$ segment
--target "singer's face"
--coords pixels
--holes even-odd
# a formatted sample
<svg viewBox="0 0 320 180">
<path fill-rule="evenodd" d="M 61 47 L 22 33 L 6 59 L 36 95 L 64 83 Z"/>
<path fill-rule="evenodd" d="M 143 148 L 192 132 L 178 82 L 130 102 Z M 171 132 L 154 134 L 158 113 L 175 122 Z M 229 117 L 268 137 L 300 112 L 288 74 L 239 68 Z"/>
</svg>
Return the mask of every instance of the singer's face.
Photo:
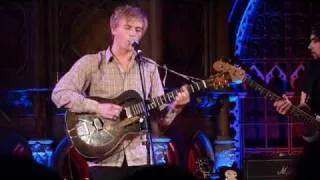
<svg viewBox="0 0 320 180">
<path fill-rule="evenodd" d="M 132 48 L 131 44 L 132 40 L 137 40 L 139 41 L 142 37 L 144 33 L 144 23 L 142 20 L 135 18 L 129 18 L 131 19 L 125 18 L 121 18 L 119 21 L 117 26 L 113 28 L 112 29 L 112 33 L 114 37 L 114 41 L 113 44 L 116 45 L 121 48 L 128 50 L 132 50 Z"/>
</svg>

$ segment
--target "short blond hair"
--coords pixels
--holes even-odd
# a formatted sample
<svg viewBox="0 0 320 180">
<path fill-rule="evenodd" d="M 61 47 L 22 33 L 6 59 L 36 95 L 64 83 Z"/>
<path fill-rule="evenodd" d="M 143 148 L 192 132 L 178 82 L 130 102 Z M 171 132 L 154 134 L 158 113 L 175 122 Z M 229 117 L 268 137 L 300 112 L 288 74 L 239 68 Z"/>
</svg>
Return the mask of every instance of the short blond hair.
<svg viewBox="0 0 320 180">
<path fill-rule="evenodd" d="M 114 11 L 110 18 L 110 24 L 111 28 L 113 28 L 117 27 L 120 19 L 124 18 L 128 19 L 135 18 L 142 20 L 144 24 L 143 31 L 143 33 L 145 33 L 148 27 L 148 20 L 146 15 L 144 11 L 140 8 L 129 5 L 124 5 L 122 6 L 118 6 Z"/>
</svg>

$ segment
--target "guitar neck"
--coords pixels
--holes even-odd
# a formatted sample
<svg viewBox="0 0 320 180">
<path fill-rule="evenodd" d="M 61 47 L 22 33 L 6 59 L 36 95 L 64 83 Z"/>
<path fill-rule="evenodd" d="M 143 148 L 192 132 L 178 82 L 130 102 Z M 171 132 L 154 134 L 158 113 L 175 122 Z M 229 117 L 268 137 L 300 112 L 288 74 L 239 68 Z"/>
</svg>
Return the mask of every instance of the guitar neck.
<svg viewBox="0 0 320 180">
<path fill-rule="evenodd" d="M 290 109 L 289 110 L 289 114 L 297 118 L 301 119 L 306 123 L 316 127 L 319 129 L 320 129 L 320 123 L 315 119 L 317 118 L 307 113 L 296 106 L 292 105 Z M 243 81 L 243 82 L 247 84 L 252 88 L 259 92 L 262 95 L 266 97 L 273 102 L 282 99 L 282 97 L 281 97 L 267 89 L 257 83 L 253 80 L 247 77 L 245 77 Z"/>
<path fill-rule="evenodd" d="M 173 102 L 176 98 L 176 97 L 181 90 L 179 89 L 172 91 L 161 96 L 160 96 L 150 99 L 147 105 L 147 108 L 150 110 L 157 108 L 165 104 L 168 104 Z M 187 86 L 187 89 L 190 94 L 193 93 L 203 90 L 207 88 L 207 82 L 203 80 L 204 81 L 196 82 Z M 136 104 L 135 104 L 130 107 L 131 110 L 133 115 L 138 115 L 144 112 L 144 106 L 143 102 L 141 102 Z"/>
<path fill-rule="evenodd" d="M 150 101 L 150 103 L 148 107 L 149 109 L 153 109 L 165 104 L 172 103 L 175 99 L 179 92 L 181 92 L 181 89 L 177 89 L 177 90 L 172 91 L 161 96 L 153 98 Z M 203 90 L 207 88 L 206 82 L 204 81 L 200 81 L 202 82 L 196 82 L 192 84 L 187 86 L 187 89 L 190 94 L 193 93 Z"/>
</svg>

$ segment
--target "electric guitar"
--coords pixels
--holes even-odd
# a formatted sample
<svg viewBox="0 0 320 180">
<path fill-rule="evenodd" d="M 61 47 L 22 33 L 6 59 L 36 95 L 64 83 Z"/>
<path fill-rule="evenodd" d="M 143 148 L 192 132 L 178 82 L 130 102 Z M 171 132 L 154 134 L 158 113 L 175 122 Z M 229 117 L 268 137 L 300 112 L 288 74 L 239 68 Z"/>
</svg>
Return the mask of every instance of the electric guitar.
<svg viewBox="0 0 320 180">
<path fill-rule="evenodd" d="M 246 84 L 250 87 L 254 89 L 260 94 L 266 97 L 270 100 L 274 102 L 275 101 L 284 99 L 273 92 L 265 88 L 261 85 L 260 85 L 250 78 L 250 76 L 246 74 L 246 73 L 241 67 L 237 67 L 230 64 L 222 61 L 223 60 L 219 60 L 214 63 L 213 64 L 213 69 L 218 72 L 223 73 L 229 73 L 230 77 L 233 82 L 236 81 L 241 81 Z M 288 109 L 288 114 L 292 116 L 303 120 L 304 123 L 308 125 L 308 129 L 314 133 L 314 135 L 310 137 L 304 136 L 302 137 L 307 141 L 312 141 L 319 136 L 320 124 L 319 116 L 310 114 L 298 107 L 293 105 L 292 104 L 289 110 Z"/>
<path fill-rule="evenodd" d="M 95 114 L 85 113 L 78 113 L 67 110 L 65 114 L 65 119 L 66 133 L 75 149 L 82 157 L 88 161 L 94 161 L 107 158 L 115 152 L 120 144 L 130 135 L 137 135 L 144 132 L 141 129 L 141 122 L 144 111 L 144 104 L 140 95 L 135 90 L 130 90 L 125 92 L 113 99 L 108 99 L 97 97 L 88 97 L 102 103 L 111 103 L 121 105 L 123 109 L 118 119 L 107 119 L 100 117 Z M 225 78 L 224 74 L 220 73 L 209 78 L 209 79 L 193 83 L 186 87 L 190 94 L 199 91 L 206 89 L 221 89 L 227 87 L 229 82 Z M 179 89 L 148 100 L 147 105 L 148 110 L 151 110 L 174 101 L 180 89 Z"/>
</svg>

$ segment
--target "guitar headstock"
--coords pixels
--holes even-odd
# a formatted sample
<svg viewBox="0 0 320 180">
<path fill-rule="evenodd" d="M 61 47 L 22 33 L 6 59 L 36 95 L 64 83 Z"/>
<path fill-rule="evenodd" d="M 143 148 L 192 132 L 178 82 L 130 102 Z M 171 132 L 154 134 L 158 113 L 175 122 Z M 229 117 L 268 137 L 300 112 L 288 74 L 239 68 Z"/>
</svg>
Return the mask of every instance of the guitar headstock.
<svg viewBox="0 0 320 180">
<path fill-rule="evenodd" d="M 206 83 L 209 88 L 218 89 L 223 89 L 229 87 L 229 85 L 231 81 L 231 79 L 228 73 L 218 73 L 216 74 L 215 74 L 209 77 L 206 81 Z"/>
<path fill-rule="evenodd" d="M 237 67 L 226 62 L 221 61 L 223 60 L 219 60 L 213 63 L 213 69 L 218 72 L 225 73 L 229 73 L 231 78 L 233 82 L 238 81 L 243 81 L 243 80 L 245 77 L 246 72 L 242 69 L 240 68 L 242 67 Z"/>
</svg>

